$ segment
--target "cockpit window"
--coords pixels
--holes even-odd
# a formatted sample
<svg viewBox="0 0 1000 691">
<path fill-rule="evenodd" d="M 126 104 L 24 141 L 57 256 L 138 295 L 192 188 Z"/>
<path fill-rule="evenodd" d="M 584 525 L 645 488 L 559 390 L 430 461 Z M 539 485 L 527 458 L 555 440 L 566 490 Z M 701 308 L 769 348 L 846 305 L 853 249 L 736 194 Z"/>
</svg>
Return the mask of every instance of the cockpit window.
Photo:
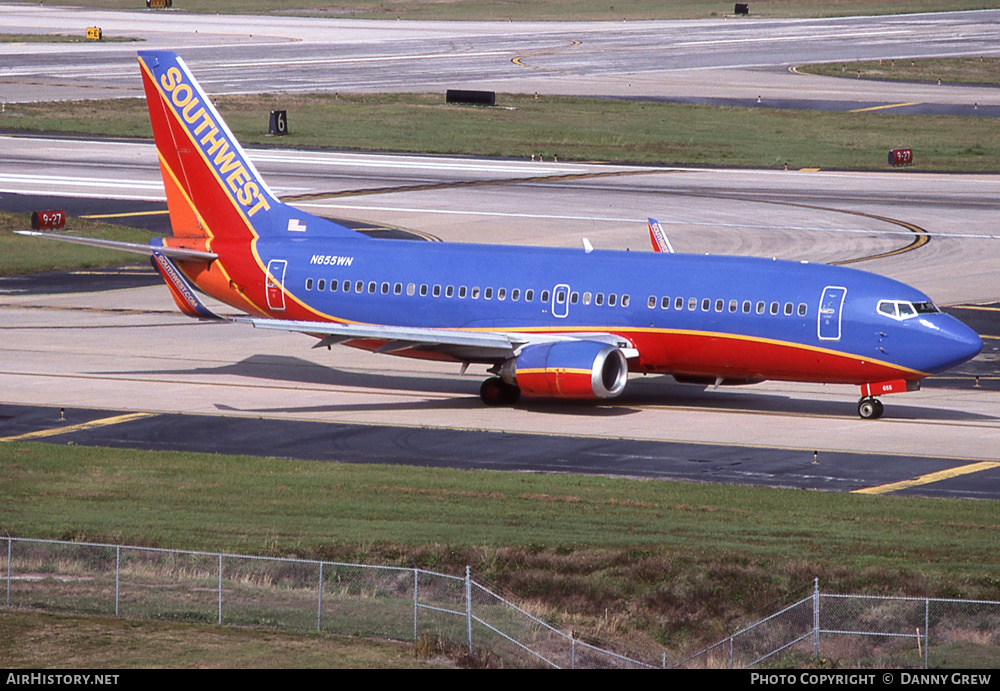
<svg viewBox="0 0 1000 691">
<path fill-rule="evenodd" d="M 906 320 L 922 314 L 935 313 L 940 311 L 932 302 L 911 303 L 907 301 L 893 300 L 881 300 L 877 305 L 877 312 L 882 315 L 898 321 Z"/>
</svg>

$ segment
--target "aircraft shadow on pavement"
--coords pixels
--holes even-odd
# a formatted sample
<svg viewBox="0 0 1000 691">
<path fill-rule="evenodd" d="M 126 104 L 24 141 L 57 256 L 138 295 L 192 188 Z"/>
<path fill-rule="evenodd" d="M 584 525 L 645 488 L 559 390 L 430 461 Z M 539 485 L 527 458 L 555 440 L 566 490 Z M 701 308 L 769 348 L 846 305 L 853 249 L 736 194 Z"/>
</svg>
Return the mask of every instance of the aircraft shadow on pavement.
<svg viewBox="0 0 1000 691">
<path fill-rule="evenodd" d="M 253 355 L 239 362 L 217 366 L 142 372 L 148 374 L 238 376 L 267 382 L 342 387 L 433 395 L 431 400 L 403 400 L 396 402 L 351 403 L 314 406 L 241 409 L 220 403 L 215 405 L 221 410 L 268 413 L 360 412 L 383 410 L 474 410 L 483 407 L 477 392 L 484 375 L 432 374 L 403 376 L 375 371 L 349 371 L 291 356 L 269 355 Z M 714 390 L 697 385 L 677 383 L 666 374 L 639 378 L 634 377 L 620 397 L 607 401 L 569 401 L 554 399 L 522 399 L 516 407 L 542 414 L 579 415 L 614 417 L 638 413 L 646 406 L 700 408 L 707 412 L 721 411 L 784 415 L 808 415 L 851 418 L 856 414 L 856 399 L 845 390 L 843 399 L 813 399 L 753 390 L 752 386 Z M 998 418 L 969 412 L 915 405 L 891 397 L 883 400 L 886 405 L 885 420 L 904 419 L 947 421 L 994 420 Z"/>
</svg>

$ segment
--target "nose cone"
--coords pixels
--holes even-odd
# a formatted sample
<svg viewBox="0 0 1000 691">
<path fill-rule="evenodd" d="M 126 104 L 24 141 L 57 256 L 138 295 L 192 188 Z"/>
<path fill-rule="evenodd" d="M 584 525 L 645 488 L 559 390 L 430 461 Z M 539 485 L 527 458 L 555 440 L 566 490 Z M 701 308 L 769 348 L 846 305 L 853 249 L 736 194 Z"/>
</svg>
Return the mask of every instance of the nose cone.
<svg viewBox="0 0 1000 691">
<path fill-rule="evenodd" d="M 933 372 L 941 372 L 957 366 L 973 358 L 980 353 L 983 347 L 983 341 L 977 333 L 958 320 L 947 315 L 940 315 L 942 319 L 935 320 L 935 325 L 938 329 L 937 347 L 935 348 Z"/>
</svg>

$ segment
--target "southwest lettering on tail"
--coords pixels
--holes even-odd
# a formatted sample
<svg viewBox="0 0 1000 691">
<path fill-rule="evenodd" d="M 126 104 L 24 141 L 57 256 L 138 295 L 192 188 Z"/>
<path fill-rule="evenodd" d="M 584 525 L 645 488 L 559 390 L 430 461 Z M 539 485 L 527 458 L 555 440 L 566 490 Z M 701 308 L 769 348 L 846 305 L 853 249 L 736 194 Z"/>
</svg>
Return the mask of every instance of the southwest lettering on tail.
<svg viewBox="0 0 1000 691">
<path fill-rule="evenodd" d="M 237 152 L 229 146 L 228 131 L 206 108 L 192 85 L 184 80 L 184 75 L 178 67 L 169 67 L 161 77 L 159 83 L 174 110 L 189 125 L 189 130 L 218 175 L 243 207 L 249 217 L 253 217 L 258 211 L 271 209 L 266 197 L 261 194 L 260 186 L 253 181 L 246 165 Z"/>
<path fill-rule="evenodd" d="M 194 288 L 259 319 L 249 319 L 255 327 L 303 332 L 317 339 L 316 347 L 344 344 L 381 353 L 482 365 L 493 375 L 480 386 L 481 400 L 490 405 L 514 403 L 520 396 L 594 400 L 614 399 L 627 388 L 629 372 L 671 374 L 676 380 L 710 386 L 750 384 L 768 379 L 860 385 L 859 416 L 877 419 L 884 410 L 876 396 L 915 390 L 922 378 L 958 365 L 979 353 L 983 342 L 972 330 L 939 310 L 924 293 L 900 282 L 849 268 L 761 258 L 676 254 L 655 218 L 647 221 L 653 253 L 597 251 L 585 240 L 583 250 L 370 239 L 336 223 L 289 207 L 272 194 L 179 55 L 162 51 L 141 51 L 138 55 L 174 233 L 152 247 L 132 246 L 127 249 L 159 254 L 154 259 L 184 313 L 207 318 Z"/>
</svg>

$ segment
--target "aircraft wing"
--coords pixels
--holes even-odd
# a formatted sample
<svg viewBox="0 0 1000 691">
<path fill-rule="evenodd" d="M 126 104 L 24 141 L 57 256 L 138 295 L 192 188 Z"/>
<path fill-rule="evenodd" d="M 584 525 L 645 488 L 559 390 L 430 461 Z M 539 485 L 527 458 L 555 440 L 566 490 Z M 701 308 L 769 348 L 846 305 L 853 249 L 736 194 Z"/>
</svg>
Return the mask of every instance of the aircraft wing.
<svg viewBox="0 0 1000 691">
<path fill-rule="evenodd" d="M 238 318 L 234 320 L 249 322 L 256 328 L 301 332 L 320 338 L 314 349 L 356 340 L 385 341 L 374 353 L 396 353 L 407 350 L 446 355 L 463 362 L 501 362 L 517 355 L 524 346 L 559 341 L 584 340 L 610 344 L 621 349 L 627 358 L 637 357 L 638 353 L 629 341 L 611 333 L 574 333 L 546 334 L 514 332 L 484 331 L 379 325 L 375 324 L 350 324 L 254 318 Z"/>
</svg>

